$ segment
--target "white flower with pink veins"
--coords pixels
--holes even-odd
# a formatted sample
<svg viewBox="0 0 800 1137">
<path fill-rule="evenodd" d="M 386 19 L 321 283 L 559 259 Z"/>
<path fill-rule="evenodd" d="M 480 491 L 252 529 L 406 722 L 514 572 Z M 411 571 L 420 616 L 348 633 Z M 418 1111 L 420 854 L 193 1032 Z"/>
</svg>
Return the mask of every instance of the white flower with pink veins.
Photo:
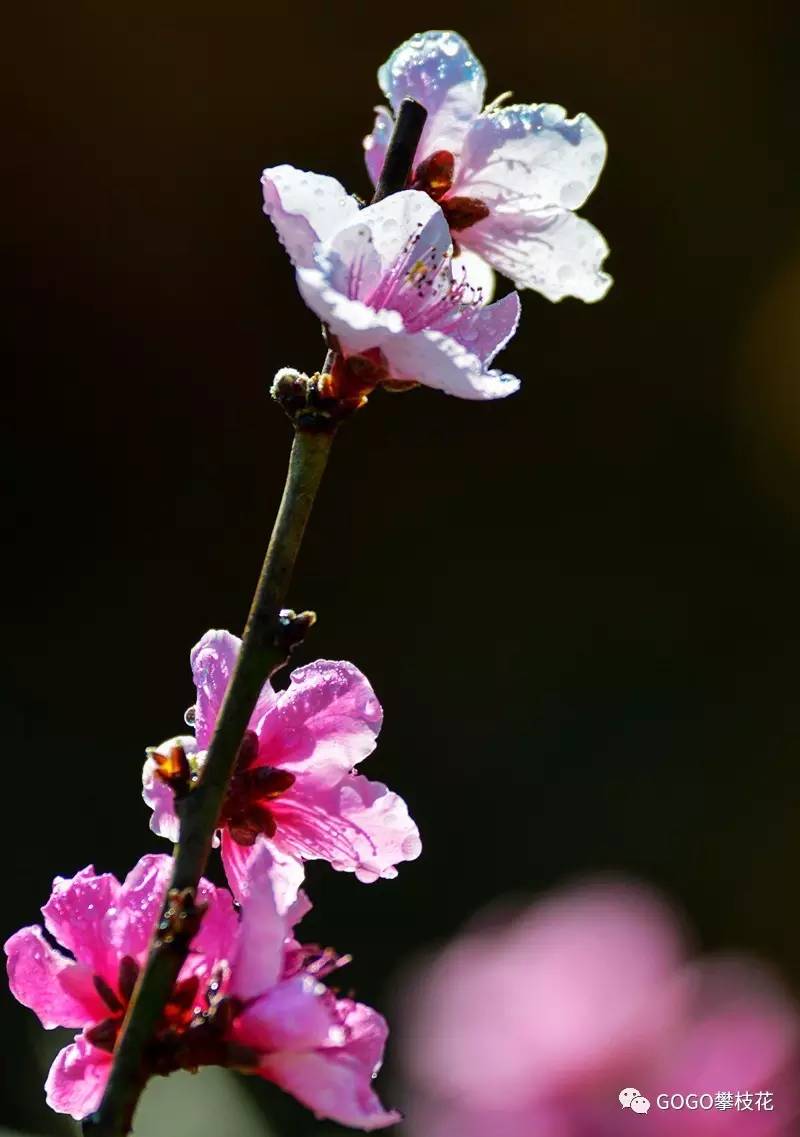
<svg viewBox="0 0 800 1137">
<path fill-rule="evenodd" d="M 515 377 L 490 368 L 495 355 L 512 337 L 519 319 L 519 299 L 515 292 L 490 305 L 463 266 L 454 266 L 450 228 L 441 207 L 426 193 L 404 190 L 362 209 L 335 179 L 283 166 L 268 169 L 263 174 L 264 208 L 296 268 L 298 285 L 305 302 L 322 320 L 344 362 L 355 359 L 370 373 L 372 383 L 421 383 L 467 399 L 493 399 L 516 392 L 520 383 Z"/>
<path fill-rule="evenodd" d="M 466 41 L 453 31 L 431 31 L 415 36 L 398 47 L 378 72 L 379 84 L 395 112 L 404 98 L 417 99 L 428 112 L 410 185 L 429 194 L 441 205 L 473 281 L 482 270 L 485 295 L 491 292 L 492 268 L 511 279 L 517 288 L 532 288 L 554 302 L 570 295 L 591 303 L 603 297 L 613 281 L 601 267 L 609 249 L 601 233 L 573 211 L 582 206 L 596 185 L 606 158 L 606 141 L 596 124 L 583 113 L 569 120 L 563 107 L 554 104 L 502 105 L 505 95 L 483 109 L 486 81 L 485 72 Z M 364 140 L 366 163 L 373 181 L 377 182 L 394 122 L 387 107 L 377 107 L 373 132 Z"/>
</svg>

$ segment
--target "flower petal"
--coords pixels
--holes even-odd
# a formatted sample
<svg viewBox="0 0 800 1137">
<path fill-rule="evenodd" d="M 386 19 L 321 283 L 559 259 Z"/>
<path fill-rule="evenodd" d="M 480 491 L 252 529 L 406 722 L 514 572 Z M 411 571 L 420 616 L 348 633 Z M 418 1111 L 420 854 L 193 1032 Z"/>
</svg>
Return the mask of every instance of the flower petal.
<svg viewBox="0 0 800 1137">
<path fill-rule="evenodd" d="M 241 640 L 227 631 L 221 630 L 209 630 L 193 648 L 190 656 L 193 675 L 198 697 L 195 709 L 195 730 L 198 750 L 207 750 L 211 742 L 218 715 L 241 649 Z M 268 681 L 263 688 L 249 722 L 249 728 L 258 731 L 264 716 L 274 702 L 275 695 L 271 685 Z"/>
<path fill-rule="evenodd" d="M 469 351 L 478 356 L 485 366 L 489 365 L 499 351 L 507 344 L 514 334 L 519 322 L 521 308 L 518 293 L 512 292 L 494 303 L 473 309 L 464 313 L 450 329 L 442 329 Z"/>
<path fill-rule="evenodd" d="M 273 862 L 269 875 L 277 909 L 281 915 L 286 914 L 289 927 L 300 920 L 300 915 L 291 919 L 294 906 L 299 902 L 299 891 L 304 879 L 304 869 L 301 861 L 295 856 L 272 845 L 268 846 Z M 227 881 L 235 897 L 241 901 L 249 892 L 252 887 L 253 868 L 251 862 L 264 843 L 260 838 L 253 846 L 241 846 L 231 836 L 229 830 L 223 829 L 221 841 L 221 854 Z"/>
<path fill-rule="evenodd" d="M 112 874 L 97 875 L 90 865 L 71 878 L 55 877 L 51 898 L 42 909 L 46 928 L 57 941 L 71 952 L 77 961 L 86 965 L 92 974 L 97 974 L 108 981 L 116 979 L 116 957 L 107 940 L 106 929 L 107 912 L 115 909 L 119 901 L 120 885 Z"/>
<path fill-rule="evenodd" d="M 344 1125 L 368 1131 L 384 1128 L 402 1120 L 400 1113 L 385 1110 L 371 1087 L 371 1077 L 358 1060 L 344 1049 L 324 1049 L 302 1053 L 281 1053 L 263 1057 L 258 1071 L 262 1076 L 278 1085 L 314 1112 L 318 1119 L 331 1119 Z"/>
<path fill-rule="evenodd" d="M 309 974 L 303 973 L 278 983 L 245 1009 L 236 1024 L 236 1040 L 253 1047 L 261 1053 L 309 1050 L 335 1043 L 342 1044 L 344 1036 L 335 1007 L 335 1002 L 325 986 Z"/>
<path fill-rule="evenodd" d="M 104 928 L 104 934 L 117 960 L 128 955 L 141 964 L 144 960 L 157 921 L 163 906 L 171 873 L 172 859 L 165 854 L 148 854 L 143 856 L 127 876 L 121 887 L 115 907 L 109 911 Z"/>
<path fill-rule="evenodd" d="M 483 303 L 488 304 L 492 301 L 495 291 L 495 272 L 485 259 L 467 248 L 459 245 L 459 250 L 452 262 L 453 275 L 457 280 L 465 277 L 473 291 L 480 294 Z"/>
<path fill-rule="evenodd" d="M 291 929 L 286 916 L 280 914 L 275 896 L 273 882 L 274 861 L 264 842 L 258 842 L 253 853 L 248 859 L 248 874 L 239 897 L 242 904 L 242 913 L 237 951 L 231 981 L 231 991 L 242 999 L 247 1000 L 261 996 L 277 982 L 282 972 L 284 945 Z"/>
<path fill-rule="evenodd" d="M 554 302 L 570 295 L 589 303 L 602 299 L 611 285 L 613 278 L 600 267 L 609 250 L 601 233 L 587 221 L 568 211 L 523 214 L 513 210 L 507 213 L 499 209 L 467 232 L 470 246 L 492 264 L 494 268 L 511 279 L 517 288 L 533 288 Z"/>
<path fill-rule="evenodd" d="M 445 149 L 457 153 L 470 124 L 481 111 L 485 90 L 485 73 L 465 39 L 451 31 L 429 31 L 412 37 L 397 48 L 378 72 L 378 82 L 395 112 L 405 97 L 415 98 L 427 109 L 428 116 L 417 153 L 419 159 L 439 149 Z"/>
<path fill-rule="evenodd" d="M 264 201 L 264 211 L 273 223 L 280 239 L 295 266 L 312 267 L 314 245 L 325 240 L 341 227 L 354 220 L 359 211 L 357 200 L 348 194 L 335 178 L 298 170 L 288 164 L 264 170 L 262 178 Z"/>
<path fill-rule="evenodd" d="M 217 887 L 202 877 L 197 892 L 198 904 L 205 907 L 199 930 L 191 942 L 191 950 L 181 972 L 182 979 L 192 975 L 198 976 L 202 983 L 210 980 L 218 964 L 223 961 L 232 962 L 238 949 L 241 924 L 233 903 L 233 898 L 227 889 Z"/>
<path fill-rule="evenodd" d="M 405 801 L 380 782 L 373 782 L 359 775 L 346 775 L 336 787 L 329 788 L 309 778 L 301 779 L 274 807 L 278 827 L 273 844 L 304 859 L 327 859 L 336 870 L 353 872 L 365 883 L 396 876 L 396 863 L 419 857 L 421 846 L 417 827 L 409 815 Z"/>
<path fill-rule="evenodd" d="M 224 630 L 209 630 L 191 650 L 190 659 L 194 682 L 197 689 L 197 699 L 194 722 L 198 748 L 204 750 L 208 748 L 220 709 L 241 648 L 241 639 Z"/>
<path fill-rule="evenodd" d="M 143 785 L 142 794 L 144 801 L 153 811 L 150 821 L 151 831 L 177 845 L 179 837 L 179 821 L 176 813 L 173 790 L 157 775 L 157 764 L 152 757 L 148 756 L 143 764 L 142 779 Z M 194 737 L 184 735 L 170 738 L 155 749 L 160 753 L 167 754 L 172 746 L 179 745 L 190 759 L 197 756 L 197 744 Z"/>
<path fill-rule="evenodd" d="M 374 1079 L 382 1067 L 384 1051 L 389 1033 L 386 1020 L 373 1008 L 350 999 L 339 999 L 336 1004 L 347 1033 L 346 1051 L 358 1059 Z"/>
<path fill-rule="evenodd" d="M 404 190 L 364 209 L 359 216 L 358 222 L 369 230 L 369 238 L 385 268 L 393 269 L 404 277 L 423 255 L 437 264 L 449 253 L 453 242 L 442 210 L 427 194 L 412 190 Z"/>
<path fill-rule="evenodd" d="M 324 269 L 299 269 L 297 275 L 298 287 L 304 301 L 337 338 L 347 355 L 358 354 L 381 345 L 392 331 L 398 332 L 402 330 L 402 318 L 399 313 L 387 310 L 375 311 L 359 300 L 352 300 L 330 286 L 329 279 L 332 268 Z"/>
<path fill-rule="evenodd" d="M 486 369 L 478 355 L 466 348 L 452 337 L 437 331 L 427 330 L 413 334 L 397 335 L 385 341 L 382 349 L 390 365 L 393 376 L 400 379 L 413 380 L 455 396 L 475 400 L 500 398 L 516 392 L 520 385 L 519 380 L 511 375 Z"/>
<path fill-rule="evenodd" d="M 312 772 L 316 785 L 334 785 L 358 763 L 372 753 L 382 722 L 382 709 L 368 680 L 353 664 L 345 661 L 320 660 L 292 671 L 289 689 L 278 693 L 275 705 L 265 719 L 261 733 L 258 761 L 306 776 Z"/>
<path fill-rule="evenodd" d="M 365 154 L 365 161 L 369 175 L 373 184 L 377 184 L 384 163 L 386 151 L 393 127 L 393 119 L 389 110 L 383 106 L 377 106 L 375 110 L 375 122 L 372 133 L 364 138 L 363 143 Z"/>
<path fill-rule="evenodd" d="M 525 212 L 556 208 L 573 210 L 580 207 L 595 187 L 606 158 L 606 139 L 591 118 L 581 114 L 570 120 L 561 106 L 543 104 L 508 106 L 482 115 L 474 121 L 465 139 L 452 190 L 453 194 L 479 198 L 491 207 L 523 202 Z"/>
<path fill-rule="evenodd" d="M 58 1026 L 83 1028 L 88 1023 L 99 1021 L 108 1013 L 94 987 L 91 973 L 85 966 L 67 958 L 50 946 L 39 927 L 31 926 L 22 929 L 9 938 L 4 947 L 7 957 L 7 968 L 11 992 L 18 1001 L 35 1012 L 44 1027 L 48 1030 Z"/>
<path fill-rule="evenodd" d="M 91 1045 L 83 1036 L 78 1036 L 74 1042 L 61 1050 L 52 1064 L 45 1084 L 47 1105 L 56 1112 L 68 1114 L 76 1120 L 81 1120 L 96 1110 L 100 1104 L 111 1069 L 112 1055 Z"/>
</svg>

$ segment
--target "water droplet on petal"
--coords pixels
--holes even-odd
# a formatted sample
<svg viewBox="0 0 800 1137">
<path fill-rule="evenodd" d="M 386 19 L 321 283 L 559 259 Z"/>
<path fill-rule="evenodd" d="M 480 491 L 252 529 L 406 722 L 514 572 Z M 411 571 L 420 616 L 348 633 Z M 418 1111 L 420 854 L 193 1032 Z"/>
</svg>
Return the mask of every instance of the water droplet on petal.
<svg viewBox="0 0 800 1137">
<path fill-rule="evenodd" d="M 563 206 L 568 209 L 576 208 L 583 200 L 586 195 L 586 187 L 584 183 L 580 181 L 572 181 L 567 183 L 561 188 L 560 195 L 560 201 Z"/>
</svg>

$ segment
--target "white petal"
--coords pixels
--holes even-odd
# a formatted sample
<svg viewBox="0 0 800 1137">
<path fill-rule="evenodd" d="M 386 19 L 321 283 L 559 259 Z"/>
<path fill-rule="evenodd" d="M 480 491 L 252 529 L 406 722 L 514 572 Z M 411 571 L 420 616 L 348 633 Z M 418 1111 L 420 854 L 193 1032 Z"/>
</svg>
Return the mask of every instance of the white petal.
<svg viewBox="0 0 800 1137">
<path fill-rule="evenodd" d="M 368 206 L 360 212 L 354 225 L 339 230 L 326 244 L 326 251 L 330 250 L 350 262 L 359 255 L 359 247 L 371 246 L 379 258 L 382 269 L 388 269 L 401 258 L 416 257 L 411 244 L 425 229 L 424 238 L 419 243 L 429 247 L 434 245 L 441 257 L 451 244 L 449 229 L 440 207 L 425 193 L 412 190 L 405 190 L 389 196 L 377 204 Z M 345 244 L 348 250 L 345 257 Z"/>
<path fill-rule="evenodd" d="M 557 210 L 549 214 L 518 215 L 514 212 L 505 213 L 498 210 L 468 231 L 471 247 L 484 256 L 499 271 L 511 279 L 517 288 L 533 288 L 554 302 L 570 295 L 586 302 L 595 302 L 605 295 L 612 282 L 611 276 L 602 270 L 602 263 L 610 249 L 601 233 L 587 221 L 570 212 Z"/>
<path fill-rule="evenodd" d="M 298 170 L 288 164 L 264 170 L 262 178 L 264 201 L 264 211 L 270 219 L 295 266 L 310 266 L 313 262 L 313 251 L 316 244 L 327 239 L 340 228 L 353 220 L 359 212 L 358 201 L 348 194 L 337 180 L 331 177 Z"/>
<path fill-rule="evenodd" d="M 298 287 L 305 302 L 327 327 L 338 337 L 343 348 L 347 354 L 356 354 L 374 347 L 380 347 L 388 334 L 402 331 L 403 321 L 399 313 L 389 310 L 374 311 L 359 300 L 352 300 L 331 286 L 329 282 L 333 269 L 301 269 L 297 273 Z"/>
<path fill-rule="evenodd" d="M 459 251 L 452 261 L 452 269 L 454 278 L 458 281 L 464 274 L 469 284 L 480 296 L 483 304 L 488 304 L 493 298 L 495 290 L 495 273 L 491 266 L 483 257 L 469 249 L 459 246 Z"/>
<path fill-rule="evenodd" d="M 561 106 L 542 104 L 508 106 L 480 116 L 472 125 L 465 139 L 453 189 L 454 194 L 476 197 L 491 205 L 516 202 L 527 211 L 551 208 L 575 209 L 581 206 L 596 185 L 606 157 L 606 144 L 603 134 L 589 116 L 581 115 L 569 120 Z"/>
<path fill-rule="evenodd" d="M 451 31 L 430 31 L 413 37 L 398 47 L 377 73 L 380 85 L 395 111 L 404 97 L 411 97 L 420 102 L 429 113 L 417 153 L 420 160 L 439 148 L 457 152 L 468 127 L 481 110 L 485 89 L 485 73 L 465 39 Z"/>
<path fill-rule="evenodd" d="M 392 375 L 402 379 L 413 380 L 456 396 L 473 400 L 484 400 L 504 397 L 517 391 L 520 385 L 518 380 L 513 376 L 486 369 L 479 358 L 449 336 L 433 331 L 393 336 L 384 343 L 383 350 L 390 364 Z"/>
</svg>

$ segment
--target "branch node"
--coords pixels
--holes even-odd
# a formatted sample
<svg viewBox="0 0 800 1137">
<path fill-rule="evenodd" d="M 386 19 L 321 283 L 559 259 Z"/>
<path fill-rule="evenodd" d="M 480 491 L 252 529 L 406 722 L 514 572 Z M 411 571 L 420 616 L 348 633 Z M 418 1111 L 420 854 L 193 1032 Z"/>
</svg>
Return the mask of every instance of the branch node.
<svg viewBox="0 0 800 1137">
<path fill-rule="evenodd" d="M 196 902 L 196 888 L 188 887 L 179 890 L 172 887 L 168 892 L 165 905 L 157 929 L 158 942 L 163 945 L 179 944 L 187 947 L 198 931 L 208 904 Z"/>
<path fill-rule="evenodd" d="M 302 643 L 309 629 L 316 623 L 317 617 L 313 611 L 304 611 L 297 613 L 291 609 L 282 609 L 279 614 L 275 636 L 275 647 L 288 657 L 297 646 Z"/>
</svg>

